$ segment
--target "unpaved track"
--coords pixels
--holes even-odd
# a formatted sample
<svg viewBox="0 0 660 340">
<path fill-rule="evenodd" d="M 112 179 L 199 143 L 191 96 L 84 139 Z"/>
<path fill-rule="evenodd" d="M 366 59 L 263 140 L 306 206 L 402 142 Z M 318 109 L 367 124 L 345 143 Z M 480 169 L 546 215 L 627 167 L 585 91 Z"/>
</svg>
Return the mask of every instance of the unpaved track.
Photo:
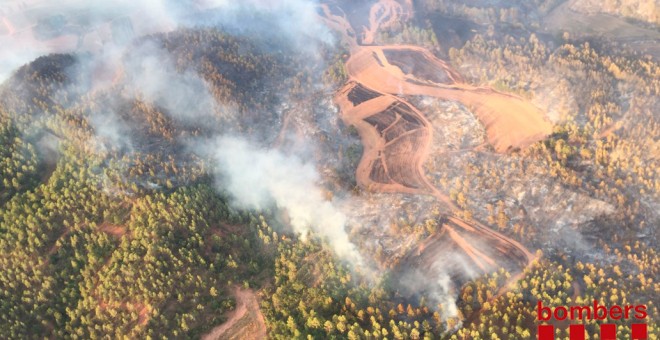
<svg viewBox="0 0 660 340">
<path fill-rule="evenodd" d="M 509 283 L 515 282 L 521 277 L 516 274 L 520 272 L 534 260 L 534 255 L 519 243 L 506 237 L 475 221 L 469 223 L 454 217 L 449 217 L 440 230 L 422 242 L 402 258 L 400 267 L 404 274 L 409 268 L 413 267 L 427 274 L 432 277 L 437 272 L 451 272 L 451 268 L 458 267 L 468 267 L 462 271 L 473 273 L 471 275 L 490 273 L 503 267 L 513 273 L 514 277 Z M 509 284 L 505 284 L 501 291 L 503 292 L 509 289 Z M 441 265 L 437 266 L 439 260 Z"/>
<path fill-rule="evenodd" d="M 249 334 L 250 339 L 263 339 L 267 338 L 265 321 L 263 316 L 259 310 L 259 306 L 255 292 L 248 289 L 235 288 L 233 294 L 233 295 L 236 300 L 236 308 L 231 312 L 228 320 L 215 328 L 201 338 L 205 340 L 229 339 L 237 334 L 230 334 L 227 332 L 231 329 L 250 312 L 256 313 L 256 321 L 258 325 L 258 331 L 251 334 Z"/>
<path fill-rule="evenodd" d="M 367 45 L 373 44 L 375 36 L 378 30 L 393 26 L 395 24 L 404 21 L 411 14 L 412 8 L 412 3 L 401 4 L 394 0 L 382 0 L 371 6 L 369 17 L 369 27 L 364 27 L 364 31 L 362 40 L 362 44 Z"/>
<path fill-rule="evenodd" d="M 357 83 L 349 83 L 336 95 L 335 102 L 339 105 L 343 120 L 346 124 L 355 126 L 359 133 L 363 144 L 363 155 L 356 171 L 356 181 L 364 187 L 374 191 L 433 195 L 453 209 L 455 207 L 448 197 L 440 192 L 428 182 L 423 169 L 423 164 L 429 153 L 433 130 L 426 117 L 411 104 L 400 98 L 390 95 L 384 94 L 354 106 L 349 98 L 349 94 L 356 89 Z M 416 125 L 410 124 L 407 130 L 389 141 L 383 136 L 403 120 L 400 114 L 390 113 L 394 118 L 393 122 L 380 132 L 377 127 L 365 119 L 387 111 L 392 105 L 401 105 L 409 110 L 408 113 L 419 123 Z M 410 143 L 398 148 L 395 155 L 390 150 L 396 146 L 396 142 L 403 138 L 411 139 Z M 384 178 L 377 179 L 373 176 L 375 163 L 383 168 Z M 403 183 L 402 178 L 406 178 L 417 186 Z"/>
<path fill-rule="evenodd" d="M 425 49 L 417 46 L 398 45 L 388 46 L 366 46 L 358 44 L 358 35 L 341 9 L 323 4 L 321 17 L 330 27 L 339 31 L 351 48 L 351 55 L 346 64 L 349 82 L 335 97 L 345 123 L 356 127 L 363 141 L 364 151 L 356 173 L 356 182 L 371 191 L 396 192 L 419 194 L 431 194 L 451 207 L 456 208 L 447 197 L 431 185 L 424 174 L 423 165 L 429 154 L 433 130 L 424 114 L 404 99 L 403 95 L 431 96 L 461 102 L 475 113 L 486 129 L 489 144 L 498 152 L 525 147 L 551 134 L 552 126 L 540 110 L 522 98 L 483 87 L 475 87 L 464 82 L 460 75 L 447 64 Z M 401 4 L 393 0 L 382 0 L 371 7 L 370 14 L 370 26 L 363 29 L 364 36 L 373 36 L 383 24 L 391 25 L 395 19 L 412 12 L 407 1 Z M 357 87 L 361 87 L 375 94 L 375 97 L 362 100 L 350 100 L 351 93 Z M 392 106 L 405 109 L 412 118 L 412 123 L 397 124 L 401 117 Z M 383 119 L 389 123 L 373 122 Z M 380 125 L 391 125 L 384 129 Z"/>
<path fill-rule="evenodd" d="M 336 93 L 335 100 L 341 111 L 341 118 L 346 124 L 355 126 L 362 140 L 364 151 L 356 172 L 356 183 L 372 191 L 432 195 L 449 206 L 449 211 L 459 211 L 457 207 L 425 178 L 423 165 L 429 154 L 433 129 L 424 114 L 406 100 L 403 96 L 430 96 L 460 102 L 472 111 L 485 127 L 489 144 L 498 152 L 503 153 L 516 148 L 522 148 L 545 138 L 552 130 L 552 125 L 541 111 L 525 99 L 488 88 L 469 85 L 449 65 L 422 47 L 402 45 L 380 46 L 365 46 L 364 43 L 372 43 L 377 31 L 385 25 L 390 25 L 402 12 L 400 4 L 392 0 L 382 0 L 371 7 L 369 27 L 363 29 L 363 45 L 358 42 L 358 36 L 341 10 L 331 11 L 326 5 L 322 5 L 325 20 L 329 26 L 338 30 L 351 48 L 351 55 L 345 65 L 349 78 L 348 83 Z M 501 291 L 506 290 L 523 275 L 523 269 L 531 264 L 535 257 L 520 243 L 501 234 L 477 221 L 467 222 L 451 216 L 441 232 L 431 236 L 404 258 L 434 260 L 434 253 L 448 240 L 463 251 L 471 262 L 483 273 L 498 268 L 498 262 L 490 252 L 480 249 L 463 236 L 478 237 L 488 243 L 500 261 L 505 258 L 513 276 Z"/>
<path fill-rule="evenodd" d="M 346 63 L 346 69 L 351 79 L 372 90 L 393 95 L 412 95 L 429 96 L 460 102 L 475 113 L 486 129 L 488 140 L 497 152 L 505 152 L 513 148 L 522 148 L 543 139 L 552 132 L 552 125 L 541 110 L 522 98 L 483 87 L 475 87 L 462 82 L 460 76 L 443 61 L 438 59 L 425 49 L 415 46 L 395 45 L 397 46 L 361 46 Z M 418 60 L 434 73 L 443 74 L 449 82 L 443 84 L 428 80 L 419 75 L 404 73 L 398 66 L 392 65 L 384 53 L 394 51 L 409 55 L 411 59 Z M 435 74 L 428 74 L 429 78 Z"/>
</svg>

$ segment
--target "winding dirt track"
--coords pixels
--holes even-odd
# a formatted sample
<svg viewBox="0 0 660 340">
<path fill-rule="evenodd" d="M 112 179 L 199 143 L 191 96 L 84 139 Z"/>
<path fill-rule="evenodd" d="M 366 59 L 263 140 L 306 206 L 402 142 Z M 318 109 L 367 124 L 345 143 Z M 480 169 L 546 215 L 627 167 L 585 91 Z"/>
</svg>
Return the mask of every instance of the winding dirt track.
<svg viewBox="0 0 660 340">
<path fill-rule="evenodd" d="M 421 47 L 397 45 L 398 46 L 362 46 L 353 53 L 346 64 L 347 72 L 353 80 L 372 90 L 393 95 L 412 95 L 429 96 L 461 102 L 475 113 L 486 129 L 488 140 L 497 152 L 505 152 L 510 149 L 524 147 L 543 139 L 552 132 L 552 125 L 538 108 L 522 98 L 483 87 L 475 87 L 462 82 L 461 77 L 446 64 Z M 405 73 L 402 69 L 407 63 L 412 73 Z"/>
<path fill-rule="evenodd" d="M 371 46 L 359 45 L 357 33 L 340 8 L 323 4 L 321 8 L 323 18 L 328 26 L 340 32 L 351 49 L 351 55 L 345 65 L 349 78 L 348 84 L 338 92 L 335 101 L 340 107 L 342 118 L 346 124 L 355 126 L 360 134 L 365 150 L 356 173 L 356 181 L 362 186 L 374 191 L 431 194 L 454 208 L 445 195 L 438 192 L 425 178 L 422 166 L 428 156 L 433 130 L 423 113 L 405 100 L 402 96 L 433 96 L 441 99 L 461 102 L 473 112 L 485 127 L 489 144 L 498 152 L 525 147 L 542 139 L 551 133 L 552 125 L 540 110 L 524 99 L 485 87 L 476 87 L 465 83 L 461 76 L 448 65 L 424 48 L 409 45 Z M 372 6 L 370 13 L 370 27 L 364 27 L 364 41 L 369 42 L 379 27 L 392 25 L 394 20 L 411 13 L 407 1 L 402 5 L 393 0 L 381 0 Z"/>
<path fill-rule="evenodd" d="M 552 132 L 552 125 L 538 108 L 522 98 L 485 87 L 478 87 L 467 84 L 457 72 L 424 48 L 405 45 L 369 46 L 380 28 L 390 25 L 403 16 L 408 2 L 402 4 L 393 0 L 381 0 L 372 6 L 370 13 L 370 27 L 364 27 L 362 34 L 357 34 L 340 8 L 321 5 L 322 19 L 332 28 L 340 32 L 351 49 L 351 55 L 345 65 L 350 81 L 336 93 L 335 101 L 341 112 L 341 118 L 346 124 L 355 126 L 362 140 L 364 151 L 356 172 L 356 180 L 361 186 L 373 191 L 432 195 L 449 206 L 451 212 L 459 210 L 447 197 L 436 189 L 425 176 L 423 165 L 428 156 L 433 134 L 432 126 L 423 113 L 402 96 L 430 96 L 462 103 L 475 114 L 485 128 L 489 144 L 500 154 L 518 148 L 523 148 L 544 138 Z M 404 262 L 412 263 L 419 268 L 432 270 L 437 262 L 448 255 L 447 248 L 459 248 L 465 257 L 460 260 L 470 262 L 477 272 L 486 273 L 503 266 L 513 273 L 513 280 L 519 278 L 524 268 L 533 261 L 534 256 L 521 244 L 476 221 L 467 222 L 451 216 L 440 232 L 428 238 L 404 258 Z M 357 38 L 362 36 L 362 45 Z"/>
<path fill-rule="evenodd" d="M 381 0 L 373 5 L 370 10 L 369 17 L 369 27 L 364 27 L 364 33 L 362 39 L 362 44 L 368 45 L 373 44 L 375 36 L 378 30 L 393 26 L 395 24 L 406 20 L 412 13 L 412 4 L 409 0 L 401 4 L 394 0 Z"/>
<path fill-rule="evenodd" d="M 211 330 L 208 334 L 202 336 L 202 340 L 231 339 L 263 339 L 267 338 L 265 320 L 259 309 L 256 295 L 253 290 L 236 288 L 233 294 L 236 300 L 236 308 L 231 312 L 227 321 Z M 241 320 L 249 317 L 253 318 L 248 326 L 243 326 L 235 329 Z M 248 316 L 251 312 L 254 316 Z"/>
</svg>

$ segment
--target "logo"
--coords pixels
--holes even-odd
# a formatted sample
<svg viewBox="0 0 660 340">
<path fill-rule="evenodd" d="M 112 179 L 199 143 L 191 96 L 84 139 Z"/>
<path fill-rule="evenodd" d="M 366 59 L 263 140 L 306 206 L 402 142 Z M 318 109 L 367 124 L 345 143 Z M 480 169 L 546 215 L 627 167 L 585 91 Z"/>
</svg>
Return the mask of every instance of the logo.
<svg viewBox="0 0 660 340">
<path fill-rule="evenodd" d="M 537 306 L 537 318 L 538 322 L 561 321 L 569 320 L 570 324 L 569 328 L 570 340 L 584 340 L 586 333 L 584 322 L 594 320 L 598 321 L 611 320 L 631 320 L 631 339 L 636 340 L 644 340 L 648 339 L 647 323 L 639 322 L 648 318 L 647 306 L 643 305 L 613 305 L 609 307 L 602 305 L 595 299 L 591 305 L 574 306 L 564 307 L 566 306 L 551 307 L 543 305 L 542 301 L 538 301 Z M 613 323 L 601 323 L 600 328 L 599 339 L 604 340 L 613 340 L 622 339 L 617 336 L 617 326 Z M 538 340 L 555 340 L 555 327 L 551 324 L 539 324 L 537 330 Z"/>
</svg>

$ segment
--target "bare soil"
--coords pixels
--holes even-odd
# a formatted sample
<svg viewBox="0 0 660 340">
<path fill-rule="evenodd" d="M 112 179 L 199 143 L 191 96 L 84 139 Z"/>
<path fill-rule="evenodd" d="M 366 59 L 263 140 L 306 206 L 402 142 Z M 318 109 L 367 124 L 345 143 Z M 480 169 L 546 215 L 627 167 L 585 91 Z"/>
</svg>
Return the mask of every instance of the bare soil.
<svg viewBox="0 0 660 340">
<path fill-rule="evenodd" d="M 103 223 L 100 227 L 99 225 L 99 230 L 115 237 L 120 238 L 126 234 L 127 233 L 127 229 L 125 227 L 117 225 L 113 225 L 109 223 Z"/>
<path fill-rule="evenodd" d="M 478 87 L 465 83 L 462 77 L 446 63 L 422 47 L 401 45 L 379 46 L 364 46 L 373 41 L 374 34 L 391 19 L 403 13 L 400 3 L 390 0 L 381 0 L 372 7 L 370 13 L 370 27 L 363 29 L 364 38 L 360 44 L 347 18 L 323 5 L 326 23 L 344 34 L 344 38 L 351 48 L 351 55 L 345 64 L 349 79 L 348 83 L 336 93 L 335 100 L 345 124 L 355 126 L 360 136 L 364 151 L 356 172 L 356 182 L 369 191 L 432 195 L 449 206 L 451 212 L 459 210 L 445 194 L 438 191 L 426 178 L 423 166 L 429 155 L 434 129 L 424 114 L 407 100 L 405 96 L 425 96 L 459 102 L 475 114 L 485 129 L 488 143 L 498 152 L 502 153 L 529 145 L 543 139 L 552 132 L 552 125 L 543 112 L 523 98 L 486 87 Z M 439 232 L 431 236 L 403 258 L 399 266 L 404 276 L 407 268 L 433 276 L 435 270 L 449 271 L 459 283 L 479 274 L 490 272 L 504 266 L 513 276 L 510 281 L 519 279 L 525 269 L 535 257 L 521 244 L 476 221 L 467 222 L 451 216 Z"/>
<path fill-rule="evenodd" d="M 346 69 L 351 79 L 374 91 L 398 96 L 421 95 L 435 97 L 446 100 L 458 101 L 470 109 L 478 118 L 485 127 L 489 143 L 499 152 L 505 152 L 517 148 L 522 148 L 543 139 L 552 132 L 552 125 L 542 111 L 523 98 L 484 87 L 476 87 L 462 82 L 461 76 L 446 63 L 432 55 L 428 50 L 415 46 L 395 45 L 397 46 L 360 46 L 346 63 Z M 387 59 L 387 54 L 397 57 L 394 62 L 400 66 L 394 65 Z M 402 62 L 413 63 L 418 66 L 402 67 Z M 401 68 L 408 69 L 411 73 L 405 73 Z"/>
<path fill-rule="evenodd" d="M 265 339 L 267 336 L 265 320 L 259 309 L 258 299 L 255 292 L 249 289 L 243 289 L 236 287 L 233 292 L 233 295 L 236 300 L 236 308 L 230 313 L 227 321 L 220 325 L 214 328 L 207 334 L 202 337 L 203 340 L 228 339 L 244 339 L 248 340 Z"/>
</svg>

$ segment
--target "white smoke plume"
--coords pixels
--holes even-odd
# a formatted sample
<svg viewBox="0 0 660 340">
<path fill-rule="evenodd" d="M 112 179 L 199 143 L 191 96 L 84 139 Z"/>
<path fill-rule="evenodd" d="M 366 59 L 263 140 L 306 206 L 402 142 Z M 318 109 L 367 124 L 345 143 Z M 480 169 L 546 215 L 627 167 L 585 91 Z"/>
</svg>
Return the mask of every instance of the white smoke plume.
<svg viewBox="0 0 660 340">
<path fill-rule="evenodd" d="M 180 27 L 220 27 L 235 33 L 247 32 L 252 34 L 275 35 L 302 53 L 307 53 L 311 56 L 316 56 L 316 50 L 320 44 L 331 43 L 334 39 L 329 29 L 316 19 L 316 2 L 307 0 L 281 0 L 267 1 L 255 0 L 239 1 L 217 0 L 162 0 L 134 1 L 130 0 L 102 1 L 67 0 L 52 2 L 33 0 L 9 0 L 0 2 L 0 71 L 0 82 L 4 81 L 19 67 L 40 56 L 52 53 L 90 52 L 97 53 L 129 43 L 133 38 L 160 32 L 168 32 Z"/>
<path fill-rule="evenodd" d="M 264 46 L 265 50 L 287 44 L 286 50 L 318 57 L 318 46 L 332 42 L 332 35 L 327 27 L 316 19 L 316 2 L 308 0 L 281 0 L 269 1 L 251 0 L 238 2 L 222 0 L 157 0 L 135 1 L 130 0 L 102 1 L 65 0 L 51 3 L 37 0 L 8 0 L 0 3 L 0 84 L 19 67 L 38 57 L 52 53 L 73 53 L 83 57 L 84 61 L 73 70 L 76 74 L 89 74 L 89 83 L 75 85 L 78 93 L 102 90 L 121 81 L 130 91 L 128 95 L 138 94 L 139 98 L 156 105 L 178 122 L 198 122 L 202 120 L 216 123 L 219 115 L 224 119 L 232 116 L 233 108 L 217 106 L 204 80 L 192 71 L 179 72 L 166 51 L 148 43 L 136 46 L 133 40 L 149 34 L 166 32 L 185 27 L 217 27 L 231 34 L 259 36 L 267 42 L 269 37 L 278 37 L 273 46 Z M 91 113 L 89 121 L 102 141 L 101 149 L 132 148 L 132 142 L 113 102 L 107 104 Z"/>
<path fill-rule="evenodd" d="M 234 34 L 259 35 L 267 41 L 270 36 L 277 38 L 276 45 L 263 48 L 278 48 L 277 44 L 287 44 L 287 50 L 302 53 L 317 58 L 319 45 L 333 43 L 333 37 L 328 28 L 316 19 L 316 2 L 307 0 L 243 1 L 212 0 L 188 1 L 134 1 L 130 0 L 100 1 L 65 0 L 55 3 L 27 0 L 23 1 L 6 1 L 0 4 L 0 43 L 1 47 L 0 81 L 4 81 L 18 67 L 39 56 L 51 53 L 75 53 L 86 56 L 73 72 L 89 74 L 90 84 L 76 84 L 78 92 L 101 91 L 120 82 L 128 99 L 134 96 L 162 108 L 164 112 L 180 122 L 207 122 L 214 125 L 219 108 L 203 79 L 193 72 L 177 70 L 167 51 L 148 42 L 138 47 L 132 41 L 147 34 L 167 32 L 183 27 L 216 27 Z M 340 257 L 353 263 L 361 262 L 361 258 L 344 229 L 347 219 L 330 201 L 325 200 L 322 190 L 316 185 L 320 178 L 312 164 L 294 156 L 287 156 L 277 151 L 260 149 L 237 137 L 220 137 L 213 154 L 237 204 L 244 207 L 259 208 L 273 203 L 288 211 L 293 229 L 304 236 L 310 231 L 326 240 Z M 89 120 L 103 148 L 132 148 L 133 144 L 126 132 L 130 130 L 118 113 L 120 98 L 107 98 L 107 103 L 90 113 Z M 218 135 L 223 132 L 218 125 Z"/>
<path fill-rule="evenodd" d="M 436 291 L 438 295 L 434 297 L 439 303 L 442 307 L 444 313 L 443 316 L 446 317 L 454 317 L 458 316 L 458 308 L 455 303 L 454 294 L 451 293 L 453 289 L 451 279 L 448 274 L 443 272 L 439 277 L 437 283 L 437 287 Z"/>
<path fill-rule="evenodd" d="M 307 0 L 248 0 L 239 2 L 226 0 L 172 1 L 96 1 L 69 0 L 51 4 L 38 3 L 34 0 L 3 2 L 0 7 L 0 50 L 0 82 L 7 78 L 19 66 L 47 53 L 74 53 L 90 56 L 77 71 L 93 75 L 88 89 L 80 89 L 80 93 L 105 89 L 120 81 L 129 97 L 137 94 L 140 99 L 156 105 L 178 122 L 204 122 L 215 124 L 219 108 L 204 80 L 192 71 L 178 70 L 167 51 L 152 44 L 134 45 L 133 40 L 148 34 L 171 31 L 183 27 L 216 27 L 234 34 L 258 35 L 277 38 L 277 43 L 263 48 L 277 49 L 280 43 L 288 44 L 286 50 L 306 54 L 311 63 L 317 63 L 319 46 L 334 43 L 330 30 L 317 19 L 317 2 Z M 192 152 L 210 156 L 216 164 L 219 185 L 231 193 L 235 204 L 243 208 L 258 209 L 275 205 L 288 213 L 292 228 L 303 237 L 311 233 L 325 240 L 338 257 L 362 271 L 370 271 L 345 229 L 349 218 L 338 206 L 352 207 L 350 203 L 328 200 L 319 184 L 321 178 L 314 164 L 302 156 L 284 154 L 278 150 L 262 148 L 239 136 L 221 136 L 205 147 L 195 143 Z M 111 148 L 134 148 L 127 132 L 131 130 L 121 118 L 118 105 L 107 104 L 91 113 L 89 121 L 100 140 Z M 441 305 L 447 316 L 455 316 L 454 289 L 448 275 L 442 274 L 432 289 L 428 289 L 428 278 L 420 273 L 410 282 L 403 282 L 416 291 L 427 291 L 434 302 Z M 53 38 L 35 37 L 36 28 L 49 20 L 54 27 L 59 19 L 63 23 Z M 217 134 L 223 134 L 218 125 Z"/>
<path fill-rule="evenodd" d="M 151 43 L 147 43 L 130 52 L 130 58 L 124 62 L 126 68 L 125 72 L 129 78 L 128 82 L 134 92 L 139 94 L 142 99 L 151 103 L 155 103 L 174 119 L 182 122 L 197 120 L 213 121 L 214 113 L 217 109 L 215 100 L 211 94 L 209 85 L 195 73 L 189 70 L 178 72 L 168 53 Z"/>
<path fill-rule="evenodd" d="M 361 266 L 363 261 L 355 246 L 350 240 L 345 229 L 347 218 L 336 206 L 334 202 L 327 200 L 318 184 L 320 177 L 314 165 L 296 156 L 286 155 L 277 150 L 260 148 L 239 137 L 222 136 L 213 144 L 209 151 L 214 158 L 223 181 L 222 186 L 234 196 L 236 204 L 243 208 L 254 209 L 266 208 L 274 203 L 288 212 L 293 229 L 304 237 L 310 232 L 325 239 L 339 257 L 357 266 Z"/>
</svg>

